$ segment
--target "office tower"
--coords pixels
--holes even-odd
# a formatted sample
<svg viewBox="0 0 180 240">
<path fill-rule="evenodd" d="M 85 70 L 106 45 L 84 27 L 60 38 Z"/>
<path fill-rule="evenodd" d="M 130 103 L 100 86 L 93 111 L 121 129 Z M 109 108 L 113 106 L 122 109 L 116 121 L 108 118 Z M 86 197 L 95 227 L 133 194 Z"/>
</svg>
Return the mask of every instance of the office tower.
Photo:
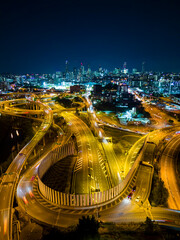
<svg viewBox="0 0 180 240">
<path fill-rule="evenodd" d="M 67 75 L 68 71 L 68 67 L 69 63 L 67 59 L 65 62 L 65 72 Z"/>
<path fill-rule="evenodd" d="M 142 73 L 146 72 L 145 71 L 145 66 L 144 68 L 145 62 L 142 62 Z"/>
<path fill-rule="evenodd" d="M 81 61 L 81 67 L 80 67 L 82 75 L 84 75 L 85 71 L 84 72 L 84 67 Z"/>
</svg>

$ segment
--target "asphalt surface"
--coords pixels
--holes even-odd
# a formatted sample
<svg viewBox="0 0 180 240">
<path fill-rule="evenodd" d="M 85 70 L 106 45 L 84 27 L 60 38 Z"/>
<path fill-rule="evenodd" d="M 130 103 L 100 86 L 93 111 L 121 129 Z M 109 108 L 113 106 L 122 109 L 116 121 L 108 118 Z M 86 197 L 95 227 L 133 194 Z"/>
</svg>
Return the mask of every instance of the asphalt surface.
<svg viewBox="0 0 180 240">
<path fill-rule="evenodd" d="M 32 167 L 32 168 L 27 171 L 21 179 L 18 186 L 17 191 L 17 196 L 18 204 L 25 213 L 31 217 L 39 222 L 48 224 L 52 226 L 67 227 L 73 224 L 77 224 L 80 217 L 84 215 L 90 215 L 94 214 L 99 220 L 107 222 L 113 222 L 117 223 L 124 222 L 141 222 L 145 221 L 146 217 L 150 217 L 154 220 L 162 222 L 165 224 L 170 223 L 176 226 L 180 225 L 180 212 L 162 208 L 151 208 L 148 203 L 147 199 L 149 195 L 150 183 L 152 179 L 152 168 L 145 166 L 140 166 L 137 177 L 136 184 L 136 189 L 132 196 L 131 200 L 126 197 L 125 199 L 115 206 L 103 210 L 99 212 L 98 208 L 78 211 L 74 209 L 63 209 L 56 205 L 52 205 L 41 196 L 39 194 L 37 187 L 36 179 L 32 181 L 32 176 L 35 176 L 37 174 L 37 170 L 41 160 Z M 28 203 L 23 202 L 23 197 L 26 197 Z M 138 199 L 140 201 L 135 201 Z"/>
<path fill-rule="evenodd" d="M 6 240 L 7 239 L 11 239 L 12 231 L 11 233 L 12 221 L 12 208 L 14 199 L 14 195 L 16 188 L 16 183 L 17 185 L 19 179 L 20 173 L 27 159 L 33 150 L 36 145 L 42 138 L 45 134 L 51 125 L 53 117 L 49 107 L 45 106 L 44 105 L 44 110 L 47 112 L 43 115 L 45 115 L 44 120 L 39 129 L 35 135 L 32 139 L 18 154 L 12 162 L 6 172 L 2 179 L 2 181 L 0 187 L 0 239 Z"/>
<path fill-rule="evenodd" d="M 178 178 L 176 161 L 178 160 L 179 161 L 180 159 L 177 159 L 180 151 L 180 136 L 177 136 L 173 138 L 172 139 L 166 146 L 162 154 L 160 161 L 161 166 L 160 171 L 161 177 L 164 182 L 165 186 L 168 190 L 169 194 L 168 203 L 169 208 L 173 209 L 180 210 L 180 190 L 179 183 L 177 179 Z"/>
<path fill-rule="evenodd" d="M 92 191 L 96 189 L 100 189 L 100 191 L 104 191 L 104 190 L 108 189 L 108 183 L 106 179 L 105 174 L 102 169 L 100 163 L 100 159 L 98 155 L 97 140 L 96 140 L 88 126 L 80 119 L 73 114 L 69 112 L 63 112 L 60 114 L 64 117 L 70 128 L 72 133 L 74 133 L 76 137 L 78 149 L 78 156 L 77 163 L 75 169 L 73 179 L 74 177 L 75 187 L 75 193 L 81 194 L 84 193 L 88 193 L 88 195 Z"/>
<path fill-rule="evenodd" d="M 150 191 L 152 174 L 152 169 L 147 166 L 140 166 L 136 182 L 136 190 L 131 200 L 126 198 L 120 203 L 112 208 L 106 209 L 100 212 L 100 219 L 104 221 L 122 222 L 129 221 L 144 221 L 147 215 L 157 220 L 164 219 L 164 221 L 170 220 L 173 225 L 180 224 L 179 217 L 179 211 L 175 211 L 167 209 L 151 208 L 148 203 L 147 199 Z M 98 188 L 102 191 L 108 187 L 106 180 L 105 175 L 99 162 L 96 139 L 95 139 L 87 125 L 73 114 L 65 111 L 62 114 L 68 123 L 71 130 L 75 135 L 77 139 L 79 155 L 76 174 L 76 185 L 75 190 L 79 193 L 89 193 L 89 184 L 93 189 Z M 17 190 L 17 194 L 18 202 L 22 209 L 29 215 L 39 221 L 55 226 L 62 226 L 66 227 L 74 223 L 76 223 L 81 215 L 90 214 L 96 214 L 99 218 L 98 208 L 94 210 L 89 209 L 84 211 L 68 210 L 63 209 L 56 206 L 52 206 L 44 199 L 40 196 L 38 198 L 38 192 L 32 180 L 32 175 L 35 177 L 39 162 L 34 167 L 28 170 L 24 175 L 19 183 Z M 38 142 L 42 132 L 45 132 L 49 126 L 49 119 L 44 120 L 44 125 L 39 134 L 33 138 L 31 142 L 26 147 L 26 151 L 22 152 L 22 155 L 17 156 L 17 160 L 11 165 L 3 178 L 0 188 L 0 200 L 4 203 L 0 207 L 0 236 L 4 237 L 1 239 L 9 239 L 10 225 L 9 221 L 11 218 L 11 207 L 14 194 L 15 185 L 19 177 L 18 172 L 20 172 L 28 154 L 32 151 L 33 146 Z M 179 199 L 179 192 L 177 186 L 175 170 L 173 166 L 174 161 L 169 159 L 175 159 L 180 145 L 178 140 L 178 149 L 175 137 L 168 145 L 163 153 L 161 162 L 165 169 L 161 172 L 166 173 L 166 179 L 173 181 L 167 183 L 168 189 L 174 199 Z M 142 139 L 130 153 L 129 159 L 136 158 L 143 143 Z M 157 143 L 160 138 L 153 133 L 152 136 Z M 108 145 L 107 150 L 110 154 L 112 145 Z M 178 207 L 173 209 L 179 209 L 177 202 L 173 204 Z M 167 173 L 167 169 L 170 170 L 171 174 Z M 49 112 L 46 116 L 50 116 Z M 172 204 L 173 200 L 169 202 Z"/>
</svg>

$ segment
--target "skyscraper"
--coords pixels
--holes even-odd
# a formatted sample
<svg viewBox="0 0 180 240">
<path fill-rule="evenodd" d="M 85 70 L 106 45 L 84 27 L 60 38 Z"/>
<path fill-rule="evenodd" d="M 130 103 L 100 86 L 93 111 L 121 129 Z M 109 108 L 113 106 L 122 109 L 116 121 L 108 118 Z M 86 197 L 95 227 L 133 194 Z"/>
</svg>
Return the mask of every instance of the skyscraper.
<svg viewBox="0 0 180 240">
<path fill-rule="evenodd" d="M 145 71 L 145 66 L 144 68 L 145 62 L 142 62 L 142 73 L 146 72 Z"/>
<path fill-rule="evenodd" d="M 65 62 L 65 72 L 67 75 L 68 71 L 68 67 L 69 63 L 67 59 Z"/>
<path fill-rule="evenodd" d="M 128 73 L 128 69 L 126 68 L 126 64 L 128 63 L 124 62 L 123 66 L 123 70 L 121 71 L 125 74 Z"/>
<path fill-rule="evenodd" d="M 82 61 L 81 63 L 81 67 L 80 67 L 82 75 L 84 75 L 85 71 L 84 73 L 84 67 Z"/>
</svg>

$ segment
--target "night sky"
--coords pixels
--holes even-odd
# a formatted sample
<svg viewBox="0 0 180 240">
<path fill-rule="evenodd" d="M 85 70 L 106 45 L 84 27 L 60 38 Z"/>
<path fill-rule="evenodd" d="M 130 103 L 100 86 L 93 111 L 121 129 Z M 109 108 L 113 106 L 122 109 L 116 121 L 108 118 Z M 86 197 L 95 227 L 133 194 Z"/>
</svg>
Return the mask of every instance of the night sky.
<svg viewBox="0 0 180 240">
<path fill-rule="evenodd" d="M 179 0 L 108 0 L 55 0 L 25 0 L 21 1 L 15 0 L 4 0 L 0 7 L 0 72 L 23 73 L 52 73 L 56 71 L 64 71 L 65 67 L 65 61 L 69 60 L 69 68 L 80 67 L 81 61 L 87 69 L 88 64 L 94 70 L 101 66 L 110 70 L 116 67 L 122 68 L 124 62 L 127 61 L 127 67 L 131 71 L 133 67 L 141 71 L 141 64 L 145 60 L 145 69 L 156 71 L 169 71 L 180 72 L 180 9 Z"/>
</svg>

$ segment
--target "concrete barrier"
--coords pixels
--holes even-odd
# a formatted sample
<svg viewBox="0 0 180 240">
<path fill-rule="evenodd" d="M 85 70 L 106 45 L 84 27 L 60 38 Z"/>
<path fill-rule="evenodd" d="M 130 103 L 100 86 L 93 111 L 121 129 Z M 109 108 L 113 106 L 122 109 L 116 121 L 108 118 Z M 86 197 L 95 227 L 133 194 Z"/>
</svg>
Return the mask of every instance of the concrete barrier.
<svg viewBox="0 0 180 240">
<path fill-rule="evenodd" d="M 123 196 L 125 193 L 128 194 L 128 189 L 130 188 L 133 178 L 136 176 L 143 153 L 144 145 L 141 152 L 134 163 L 133 166 L 123 181 L 116 186 L 112 188 L 102 192 L 93 192 L 95 193 L 76 195 L 59 192 L 45 185 L 41 180 L 46 171 L 54 164 L 58 161 L 70 155 L 74 154 L 75 150 L 74 141 L 69 143 L 62 146 L 58 147 L 50 152 L 44 159 L 41 163 L 38 169 L 38 182 L 39 190 L 43 197 L 44 197 L 52 203 L 61 206 L 80 208 L 93 207 L 99 207 L 110 203 Z"/>
</svg>

